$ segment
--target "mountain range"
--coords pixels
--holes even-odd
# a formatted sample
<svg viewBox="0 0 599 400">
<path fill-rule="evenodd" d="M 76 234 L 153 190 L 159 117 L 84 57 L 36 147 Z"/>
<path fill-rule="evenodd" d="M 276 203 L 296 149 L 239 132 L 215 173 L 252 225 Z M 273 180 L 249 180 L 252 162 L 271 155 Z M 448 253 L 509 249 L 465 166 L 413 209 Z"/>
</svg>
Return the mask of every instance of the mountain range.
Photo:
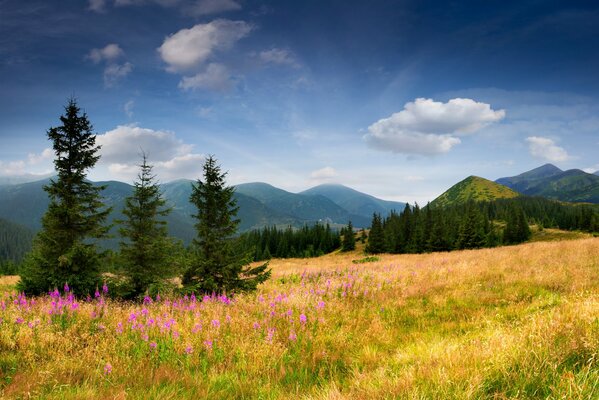
<svg viewBox="0 0 599 400">
<path fill-rule="evenodd" d="M 591 174 L 585 172 L 579 169 L 572 169 L 564 171 L 551 164 L 546 164 L 539 167 L 516 176 L 497 179 L 495 182 L 506 186 L 522 194 L 532 196 L 539 196 L 561 201 L 574 202 L 578 202 L 599 203 L 599 177 L 597 173 Z"/>
<path fill-rule="evenodd" d="M 402 211 L 406 203 L 381 200 L 342 185 L 321 185 L 300 193 L 291 193 L 265 183 L 249 183 L 236 186 L 235 196 L 239 208 L 238 217 L 240 221 L 239 232 L 275 225 L 279 227 L 293 226 L 300 227 L 306 224 L 328 223 L 336 229 L 346 225 L 350 219 L 355 227 L 369 227 L 373 211 L 387 216 L 391 210 Z M 47 208 L 49 201 L 43 187 L 49 183 L 50 178 L 39 181 L 19 184 L 0 185 L 0 218 L 25 227 L 34 232 L 41 228 L 41 219 Z M 186 244 L 195 236 L 194 221 L 191 216 L 195 211 L 193 206 L 189 201 L 193 180 L 178 180 L 161 185 L 162 192 L 172 211 L 166 218 L 171 236 L 182 239 Z M 93 183 L 107 186 L 102 195 L 106 206 L 114 208 L 109 220 L 110 224 L 123 217 L 124 199 L 132 193 L 133 187 L 126 183 L 115 181 Z M 107 241 L 107 247 L 115 248 L 119 240 L 114 238 Z"/>
</svg>

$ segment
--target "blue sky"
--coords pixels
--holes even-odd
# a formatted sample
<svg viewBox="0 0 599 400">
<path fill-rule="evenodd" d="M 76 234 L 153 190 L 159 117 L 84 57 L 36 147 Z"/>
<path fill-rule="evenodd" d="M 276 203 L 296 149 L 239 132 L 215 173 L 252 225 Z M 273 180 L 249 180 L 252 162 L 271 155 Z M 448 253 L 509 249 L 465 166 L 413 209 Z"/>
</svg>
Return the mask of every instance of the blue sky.
<svg viewBox="0 0 599 400">
<path fill-rule="evenodd" d="M 49 173 L 53 166 L 45 131 L 56 124 L 68 97 L 74 95 L 94 125 L 102 151 L 102 161 L 90 175 L 91 179 L 133 180 L 141 147 L 147 152 L 161 181 L 200 177 L 203 155 L 214 154 L 229 173 L 229 183 L 264 181 L 294 192 L 320 183 L 338 182 L 386 199 L 425 203 L 471 173 L 491 179 L 513 175 L 550 161 L 561 168 L 599 169 L 599 7 L 592 2 L 562 1 L 383 1 L 363 2 L 335 1 L 151 0 L 26 1 L 0 0 L 0 176 Z"/>
</svg>

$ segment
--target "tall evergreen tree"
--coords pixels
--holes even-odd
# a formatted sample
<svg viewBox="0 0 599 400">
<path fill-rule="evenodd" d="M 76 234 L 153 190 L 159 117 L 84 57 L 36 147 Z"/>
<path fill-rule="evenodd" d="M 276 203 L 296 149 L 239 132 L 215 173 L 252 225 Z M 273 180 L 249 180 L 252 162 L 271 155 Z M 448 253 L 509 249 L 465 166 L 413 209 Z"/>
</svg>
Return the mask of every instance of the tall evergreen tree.
<svg viewBox="0 0 599 400">
<path fill-rule="evenodd" d="M 380 214 L 374 213 L 373 216 L 370 232 L 368 236 L 368 243 L 366 247 L 366 252 L 374 254 L 377 254 L 385 252 L 386 248 L 385 234 L 383 228 Z"/>
<path fill-rule="evenodd" d="M 52 141 L 55 157 L 54 163 L 58 176 L 44 187 L 50 198 L 50 203 L 42 221 L 42 229 L 37 236 L 32 251 L 25 263 L 21 276 L 20 289 L 30 293 L 40 293 L 55 287 L 61 287 L 66 283 L 78 293 L 83 294 L 92 292 L 100 281 L 99 267 L 100 256 L 95 244 L 96 240 L 105 237 L 109 228 L 104 224 L 110 209 L 103 209 L 100 193 L 105 187 L 92 185 L 86 178 L 87 171 L 95 166 L 100 157 L 97 153 L 101 147 L 96 146 L 96 137 L 86 114 L 82 113 L 75 100 L 71 98 L 65 108 L 65 114 L 60 117 L 61 125 L 48 129 L 47 136 Z"/>
<path fill-rule="evenodd" d="M 124 267 L 130 282 L 128 297 L 138 297 L 146 292 L 151 286 L 173 275 L 173 271 L 169 271 L 169 255 L 174 246 L 168 235 L 165 218 L 172 210 L 166 206 L 166 201 L 162 196 L 158 185 L 152 172 L 152 166 L 147 163 L 147 158 L 144 152 L 138 178 L 134 185 L 133 194 L 125 200 L 125 207 L 123 211 L 126 219 L 120 222 L 122 226 L 119 231 L 123 239 L 120 243 L 121 256 L 124 262 Z"/>
<path fill-rule="evenodd" d="M 349 221 L 347 226 L 344 230 L 343 234 L 342 247 L 342 251 L 345 252 L 355 250 L 356 245 L 354 232 L 352 223 Z"/>
<path fill-rule="evenodd" d="M 197 236 L 193 243 L 195 258 L 183 276 L 183 283 L 188 290 L 204 292 L 235 292 L 253 290 L 261 283 L 269 278 L 270 272 L 267 268 L 267 263 L 253 268 L 249 265 L 252 260 L 252 254 L 248 252 L 239 252 L 233 247 L 232 236 L 236 233 L 239 221 L 236 217 L 238 210 L 234 197 L 234 188 L 225 185 L 226 172 L 222 173 L 216 159 L 211 155 L 207 158 L 203 168 L 203 180 L 199 179 L 192 189 L 190 200 L 196 207 L 198 213 L 192 216 L 197 220 L 196 225 Z"/>
</svg>

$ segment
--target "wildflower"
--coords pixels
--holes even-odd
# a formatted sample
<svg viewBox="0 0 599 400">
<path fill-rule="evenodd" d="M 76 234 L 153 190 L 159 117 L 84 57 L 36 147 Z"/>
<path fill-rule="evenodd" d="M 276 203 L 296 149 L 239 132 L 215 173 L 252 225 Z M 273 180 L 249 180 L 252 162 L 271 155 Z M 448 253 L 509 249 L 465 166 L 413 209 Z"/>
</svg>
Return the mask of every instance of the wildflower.
<svg viewBox="0 0 599 400">
<path fill-rule="evenodd" d="M 232 316 L 228 315 L 226 317 L 226 322 L 229 323 L 230 323 L 232 318 L 230 317 Z"/>
<path fill-rule="evenodd" d="M 192 329 L 192 333 L 196 333 L 202 329 L 202 325 L 200 324 L 195 324 L 194 328 Z"/>
<path fill-rule="evenodd" d="M 258 329 L 260 328 L 260 324 L 258 322 L 254 322 L 253 327 L 254 329 Z"/>
<path fill-rule="evenodd" d="M 268 328 L 268 331 L 266 339 L 267 342 L 271 343 L 273 339 L 274 335 L 276 331 L 276 329 L 274 328 Z"/>
<path fill-rule="evenodd" d="M 159 294 L 157 294 L 156 297 L 156 302 L 160 302 L 161 298 Z"/>
<path fill-rule="evenodd" d="M 110 363 L 106 363 L 106 365 L 104 367 L 104 374 L 107 375 L 111 373 L 112 373 L 112 365 Z"/>
<path fill-rule="evenodd" d="M 185 353 L 188 355 L 192 354 L 193 352 L 193 347 L 190 345 L 188 345 L 185 349 Z"/>
<path fill-rule="evenodd" d="M 323 301 L 319 301 L 319 302 L 316 308 L 319 309 L 323 309 L 325 306 L 325 302 Z"/>
<path fill-rule="evenodd" d="M 207 350 L 212 350 L 213 344 L 214 343 L 210 340 L 206 340 L 205 339 L 204 344 Z"/>
<path fill-rule="evenodd" d="M 101 296 L 99 291 L 100 290 L 96 289 L 94 295 L 95 298 L 99 298 Z"/>
<path fill-rule="evenodd" d="M 118 334 L 122 334 L 123 332 L 123 326 L 122 322 L 120 322 L 117 324 L 117 328 L 116 331 Z"/>
<path fill-rule="evenodd" d="M 178 339 L 180 337 L 180 333 L 177 331 L 173 331 L 172 334 L 173 338 Z"/>
<path fill-rule="evenodd" d="M 23 318 L 19 317 L 17 317 L 15 322 L 17 323 L 15 324 L 22 324 L 24 322 Z"/>
<path fill-rule="evenodd" d="M 296 341 L 297 337 L 298 336 L 294 333 L 296 332 L 291 331 L 289 336 L 289 340 L 292 341 Z"/>
<path fill-rule="evenodd" d="M 145 297 L 144 295 L 143 303 L 144 305 L 151 304 L 152 302 L 152 301 L 151 297 L 146 295 Z"/>
<path fill-rule="evenodd" d="M 157 343 L 155 342 L 151 342 L 149 345 L 150 348 L 152 349 L 156 349 L 157 345 Z"/>
<path fill-rule="evenodd" d="M 307 318 L 305 314 L 301 313 L 299 319 L 300 319 L 300 323 L 305 324 L 307 322 Z"/>
<path fill-rule="evenodd" d="M 220 326 L 220 321 L 218 319 L 214 319 L 213 321 L 212 319 L 212 324 L 215 328 L 219 328 Z"/>
<path fill-rule="evenodd" d="M 102 287 L 102 290 L 104 294 L 108 294 L 108 287 L 106 283 L 105 281 Z"/>
<path fill-rule="evenodd" d="M 70 289 L 67 282 L 66 284 L 65 282 L 63 289 L 65 293 L 68 293 Z"/>
</svg>

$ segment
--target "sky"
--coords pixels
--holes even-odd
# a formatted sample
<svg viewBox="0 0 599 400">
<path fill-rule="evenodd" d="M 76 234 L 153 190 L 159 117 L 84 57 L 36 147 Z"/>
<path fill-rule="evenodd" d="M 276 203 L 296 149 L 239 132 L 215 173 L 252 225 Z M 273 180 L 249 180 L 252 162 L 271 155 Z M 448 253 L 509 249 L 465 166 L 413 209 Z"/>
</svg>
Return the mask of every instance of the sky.
<svg viewBox="0 0 599 400">
<path fill-rule="evenodd" d="M 491 179 L 515 175 L 549 162 L 563 169 L 599 170 L 599 5 L 594 1 L 381 1 L 129 0 L 77 0 L 45 1 L 0 0 L 0 177 L 41 176 L 53 172 L 53 153 L 45 132 L 57 124 L 69 98 L 74 97 L 93 123 L 102 159 L 89 174 L 91 180 L 118 180 L 131 183 L 137 174 L 141 151 L 146 153 L 160 182 L 201 177 L 204 156 L 214 154 L 232 184 L 261 181 L 295 193 L 321 183 L 340 183 L 384 199 L 425 204 L 465 177 L 475 175 Z"/>
</svg>

